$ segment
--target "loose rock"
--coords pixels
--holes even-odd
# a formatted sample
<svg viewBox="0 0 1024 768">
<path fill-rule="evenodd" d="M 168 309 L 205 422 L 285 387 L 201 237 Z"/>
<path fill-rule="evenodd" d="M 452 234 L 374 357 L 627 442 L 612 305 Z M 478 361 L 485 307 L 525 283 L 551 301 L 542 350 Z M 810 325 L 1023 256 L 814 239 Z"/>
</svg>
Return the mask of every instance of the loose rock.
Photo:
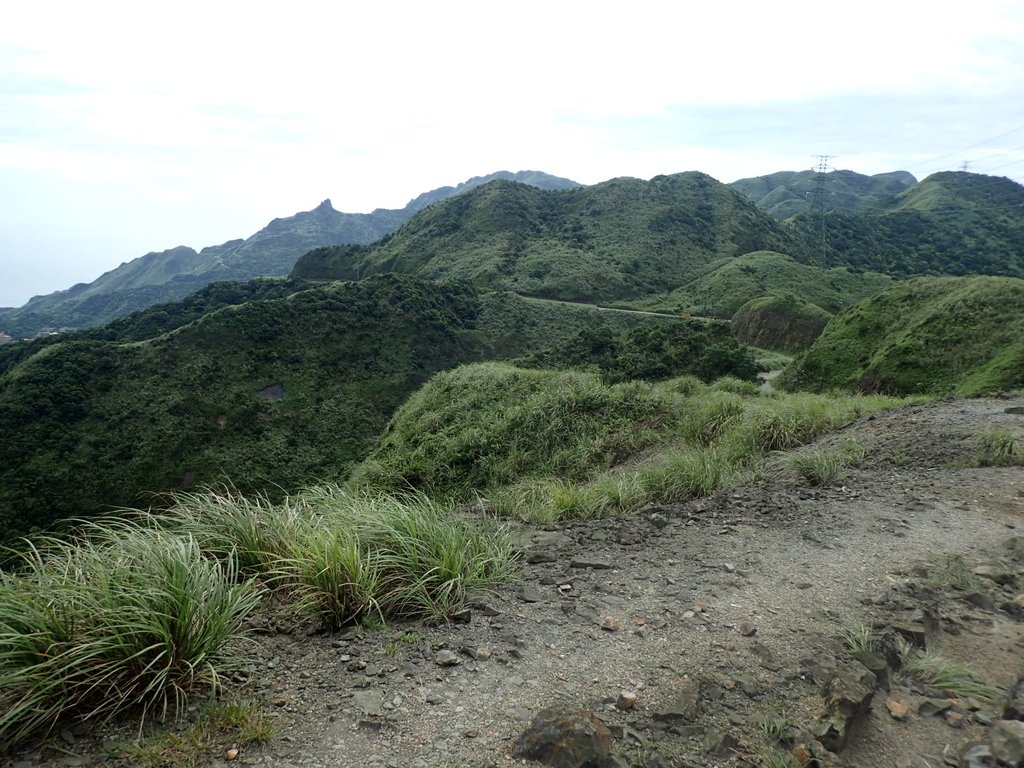
<svg viewBox="0 0 1024 768">
<path fill-rule="evenodd" d="M 561 708 L 547 708 L 538 713 L 524 733 L 519 738 L 513 750 L 516 757 L 534 760 L 553 768 L 605 768 L 609 762 L 611 747 L 611 734 L 608 728 L 594 713 L 587 710 L 569 710 Z"/>
</svg>

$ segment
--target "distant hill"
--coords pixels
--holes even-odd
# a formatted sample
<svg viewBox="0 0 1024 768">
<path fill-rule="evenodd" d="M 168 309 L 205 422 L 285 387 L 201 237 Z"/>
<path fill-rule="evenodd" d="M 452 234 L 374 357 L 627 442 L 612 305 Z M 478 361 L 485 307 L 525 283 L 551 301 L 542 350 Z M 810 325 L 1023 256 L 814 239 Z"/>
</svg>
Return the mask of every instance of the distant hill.
<svg viewBox="0 0 1024 768">
<path fill-rule="evenodd" d="M 901 394 L 924 393 L 949 393 L 972 394 L 1024 387 L 1024 280 L 1006 277 L 944 277 L 940 278 L 919 278 L 895 284 L 889 289 L 842 312 L 831 320 L 813 346 L 784 373 L 780 383 L 787 387 L 824 391 L 834 388 Z"/>
<path fill-rule="evenodd" d="M 368 247 L 321 248 L 302 257 L 291 274 L 298 279 L 355 279 L 392 270 L 434 279 L 463 279 L 485 289 L 509 290 L 528 295 L 583 302 L 610 302 L 669 292 L 692 280 L 699 271 L 753 250 L 781 250 L 787 241 L 781 227 L 741 194 L 702 173 L 690 172 L 644 180 L 621 178 L 577 189 L 550 191 L 504 181 L 495 181 L 425 209 L 388 237 Z"/>
<path fill-rule="evenodd" d="M 216 280 L 246 280 L 261 276 L 282 276 L 288 274 L 299 256 L 315 247 L 347 243 L 370 243 L 393 231 L 414 214 L 432 203 L 467 191 L 496 179 L 512 180 L 546 189 L 564 189 L 578 187 L 577 182 L 536 171 L 500 172 L 472 178 L 456 186 L 446 186 L 421 194 L 401 209 L 379 209 L 367 214 L 337 212 L 327 199 L 313 210 L 274 220 L 263 229 L 248 238 L 234 240 L 198 251 L 183 246 L 160 252 L 152 252 L 119 266 L 87 284 L 78 284 L 66 290 L 32 298 L 24 307 L 0 310 L 0 328 L 18 337 L 29 337 L 45 329 L 78 328 L 101 325 L 134 311 L 154 304 L 178 300 Z"/>
<path fill-rule="evenodd" d="M 823 266 L 851 266 L 901 277 L 935 274 L 963 275 L 978 274 L 1024 276 L 1024 186 L 1009 179 L 962 172 L 935 173 L 897 195 L 880 209 L 858 213 L 834 211 L 825 215 L 825 250 L 822 256 L 821 217 L 801 214 L 784 222 L 792 241 L 790 254 L 798 260 Z"/>
<path fill-rule="evenodd" d="M 846 169 L 826 173 L 821 181 L 821 203 L 825 211 L 864 211 L 883 205 L 891 198 L 915 184 L 916 178 L 905 170 L 867 176 Z M 812 209 L 814 192 L 819 183 L 819 174 L 812 170 L 799 171 L 784 171 L 762 176 L 741 179 L 731 183 L 731 187 L 743 193 L 774 218 L 781 220 L 802 213 L 808 213 Z"/>
</svg>

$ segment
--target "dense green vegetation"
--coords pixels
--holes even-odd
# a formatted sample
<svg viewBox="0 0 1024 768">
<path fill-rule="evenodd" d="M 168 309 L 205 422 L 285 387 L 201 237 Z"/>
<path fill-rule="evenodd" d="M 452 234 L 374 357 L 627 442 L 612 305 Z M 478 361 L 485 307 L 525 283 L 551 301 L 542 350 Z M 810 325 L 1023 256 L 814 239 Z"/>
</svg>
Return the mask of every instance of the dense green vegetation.
<svg viewBox="0 0 1024 768">
<path fill-rule="evenodd" d="M 95 327 L 154 304 L 180 300 L 213 281 L 248 280 L 260 276 L 286 276 L 300 255 L 316 247 L 346 243 L 370 243 L 397 229 L 416 212 L 433 203 L 499 178 L 548 189 L 576 188 L 576 182 L 535 171 L 501 172 L 474 178 L 453 187 L 447 186 L 421 194 L 401 209 L 377 209 L 368 214 L 336 212 L 328 199 L 312 210 L 273 220 L 263 229 L 249 237 L 203 248 L 200 252 L 184 246 L 160 252 L 152 252 L 117 267 L 88 284 L 78 284 L 67 290 L 34 298 L 23 307 L 0 310 L 0 328 L 19 338 L 32 336 L 45 329 Z"/>
<path fill-rule="evenodd" d="M 745 254 L 703 274 L 666 296 L 650 297 L 636 305 L 653 308 L 667 308 L 677 311 L 729 319 L 749 301 L 763 297 L 793 294 L 823 309 L 833 313 L 882 290 L 893 283 L 891 277 L 871 272 L 855 271 L 842 267 L 827 269 L 800 263 L 780 252 L 760 251 Z"/>
<path fill-rule="evenodd" d="M 140 503 L 149 492 L 230 478 L 240 490 L 293 489 L 311 482 L 343 479 L 348 467 L 370 449 L 375 437 L 397 406 L 434 372 L 484 356 L 486 349 L 479 332 L 472 328 L 479 300 L 469 287 L 444 287 L 395 276 L 385 276 L 361 283 L 341 283 L 280 297 L 224 307 L 168 334 L 136 343 L 73 340 L 47 347 L 0 376 L 0 420 L 5 438 L 0 443 L 0 536 L 117 505 Z"/>
<path fill-rule="evenodd" d="M 481 288 L 509 290 L 528 295 L 573 301 L 606 302 L 668 292 L 693 279 L 697 271 L 752 250 L 781 249 L 785 241 L 781 228 L 746 198 L 702 173 L 683 173 L 645 181 L 623 178 L 573 190 L 547 191 L 509 182 L 493 182 L 425 209 L 390 236 L 366 248 L 325 248 L 308 253 L 297 264 L 291 276 L 303 279 L 355 279 L 385 271 L 405 272 L 432 278 L 467 280 Z"/>
<path fill-rule="evenodd" d="M 727 324 L 706 322 L 698 320 L 684 320 L 669 324 L 646 323 L 626 332 L 617 333 L 604 323 L 596 323 L 553 345 L 527 356 L 521 361 L 524 365 L 543 368 L 580 368 L 598 370 L 608 382 L 619 382 L 638 379 L 656 381 L 688 374 L 707 381 L 726 375 L 752 380 L 756 377 L 757 367 L 752 353 L 738 342 Z"/>
<path fill-rule="evenodd" d="M 246 492 L 264 490 L 276 495 L 313 483 L 343 480 L 352 464 L 366 455 L 396 408 L 434 372 L 475 360 L 524 356 L 564 346 L 603 320 L 624 340 L 650 340 L 633 355 L 635 375 L 665 376 L 686 372 L 751 375 L 750 359 L 722 327 L 713 335 L 688 329 L 683 318 L 619 312 L 525 299 L 512 294 L 479 294 L 467 285 L 443 285 L 387 274 L 357 283 L 335 283 L 299 291 L 302 285 L 281 281 L 214 285 L 182 304 L 151 308 L 108 327 L 12 348 L 0 375 L 0 421 L 6 439 L 0 443 L 0 538 L 114 506 L 143 504 L 153 492 L 227 480 Z M 641 334 L 647 324 L 664 330 Z"/>
<path fill-rule="evenodd" d="M 1024 279 L 992 277 L 920 278 L 902 283 L 835 316 L 812 347 L 783 374 L 780 383 L 785 387 L 824 391 L 838 387 L 868 392 L 962 394 L 998 391 L 1024 386 Z"/>
<path fill-rule="evenodd" d="M 752 300 L 739 309 L 732 318 L 732 329 L 739 341 L 754 347 L 792 352 L 804 351 L 813 344 L 833 315 L 814 304 L 788 293 L 782 296 L 766 296 Z"/>
<path fill-rule="evenodd" d="M 799 260 L 824 266 L 845 265 L 903 277 L 940 274 L 959 275 L 979 274 L 1024 276 L 1024 187 L 1009 179 L 959 172 L 936 173 L 899 195 L 885 209 L 863 213 L 832 212 L 825 216 L 825 252 L 822 256 L 820 217 L 800 215 L 787 222 L 792 241 L 791 254 Z"/>
<path fill-rule="evenodd" d="M 0 373 L 4 372 L 50 345 L 75 341 L 140 341 L 153 338 L 185 325 L 220 308 L 252 301 L 282 298 L 310 285 L 282 278 L 250 280 L 246 282 L 228 281 L 212 283 L 176 302 L 155 305 L 122 317 L 103 326 L 55 335 L 41 336 L 30 341 L 0 346 Z"/>
<path fill-rule="evenodd" d="M 882 207 L 898 194 L 916 183 L 916 179 L 904 170 L 867 176 L 846 169 L 826 173 L 821 181 L 820 204 L 825 211 L 863 211 Z M 819 184 L 819 175 L 815 170 L 786 171 L 734 181 L 729 185 L 752 199 L 756 204 L 774 218 L 782 220 L 798 214 L 810 212 L 815 202 L 815 192 Z"/>
</svg>

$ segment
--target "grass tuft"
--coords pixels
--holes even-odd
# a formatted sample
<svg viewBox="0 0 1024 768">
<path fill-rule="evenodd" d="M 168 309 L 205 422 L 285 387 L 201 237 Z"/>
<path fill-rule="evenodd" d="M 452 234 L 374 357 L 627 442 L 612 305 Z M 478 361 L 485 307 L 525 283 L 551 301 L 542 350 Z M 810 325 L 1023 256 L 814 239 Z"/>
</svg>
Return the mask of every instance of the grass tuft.
<svg viewBox="0 0 1024 768">
<path fill-rule="evenodd" d="M 864 449 L 851 439 L 841 449 L 812 449 L 791 454 L 785 457 L 784 461 L 800 480 L 810 485 L 822 487 L 845 477 L 848 468 L 857 464 L 863 459 Z"/>
<path fill-rule="evenodd" d="M 877 654 L 879 650 L 878 637 L 870 626 L 863 625 L 852 628 L 844 628 L 839 630 L 839 635 L 851 653 L 860 653 Z"/>
<path fill-rule="evenodd" d="M 251 580 L 244 579 L 233 556 L 216 561 L 204 556 L 196 540 L 128 523 L 90 525 L 83 539 L 73 542 L 47 540 L 23 552 L 15 570 L 0 576 L 0 747 L 8 748 L 36 734 L 49 732 L 65 716 L 100 720 L 130 709 L 158 718 L 179 715 L 196 688 L 218 689 L 222 669 L 235 660 L 232 641 L 239 633 L 242 621 L 257 605 L 260 593 Z"/>
<path fill-rule="evenodd" d="M 966 666 L 952 662 L 935 653 L 923 652 L 909 657 L 906 661 L 904 667 L 905 672 L 921 683 L 938 689 L 958 697 L 972 697 L 980 701 L 991 703 L 998 701 L 1002 694 L 999 689 L 981 680 Z"/>
<path fill-rule="evenodd" d="M 1024 444 L 1011 433 L 1003 429 L 994 428 L 981 433 L 976 439 L 976 451 L 975 458 L 978 466 L 986 467 L 991 466 L 1000 467 L 1024 465 Z"/>
</svg>

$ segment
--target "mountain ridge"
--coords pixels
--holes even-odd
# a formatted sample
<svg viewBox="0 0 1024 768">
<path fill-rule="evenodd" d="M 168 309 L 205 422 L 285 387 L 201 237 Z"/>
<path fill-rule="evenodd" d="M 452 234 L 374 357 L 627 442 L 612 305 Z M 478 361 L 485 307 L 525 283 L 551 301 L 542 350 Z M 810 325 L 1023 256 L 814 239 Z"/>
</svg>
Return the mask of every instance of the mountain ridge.
<svg viewBox="0 0 1024 768">
<path fill-rule="evenodd" d="M 459 194 L 496 179 L 521 180 L 525 183 L 558 189 L 579 186 L 577 182 L 538 171 L 504 171 L 473 177 L 455 186 L 445 186 L 419 194 L 400 209 L 377 208 L 370 213 L 348 213 L 336 211 L 328 198 L 311 210 L 275 219 L 251 236 L 205 247 L 198 251 L 184 244 L 162 251 L 152 251 L 106 272 L 90 283 L 78 283 L 64 290 L 31 298 L 24 306 L 0 311 L 0 328 L 23 338 L 43 331 L 101 325 L 131 312 L 158 303 L 178 300 L 214 281 L 286 275 L 300 255 L 319 246 L 347 243 L 370 243 L 397 229 L 408 218 L 434 202 Z"/>
</svg>

